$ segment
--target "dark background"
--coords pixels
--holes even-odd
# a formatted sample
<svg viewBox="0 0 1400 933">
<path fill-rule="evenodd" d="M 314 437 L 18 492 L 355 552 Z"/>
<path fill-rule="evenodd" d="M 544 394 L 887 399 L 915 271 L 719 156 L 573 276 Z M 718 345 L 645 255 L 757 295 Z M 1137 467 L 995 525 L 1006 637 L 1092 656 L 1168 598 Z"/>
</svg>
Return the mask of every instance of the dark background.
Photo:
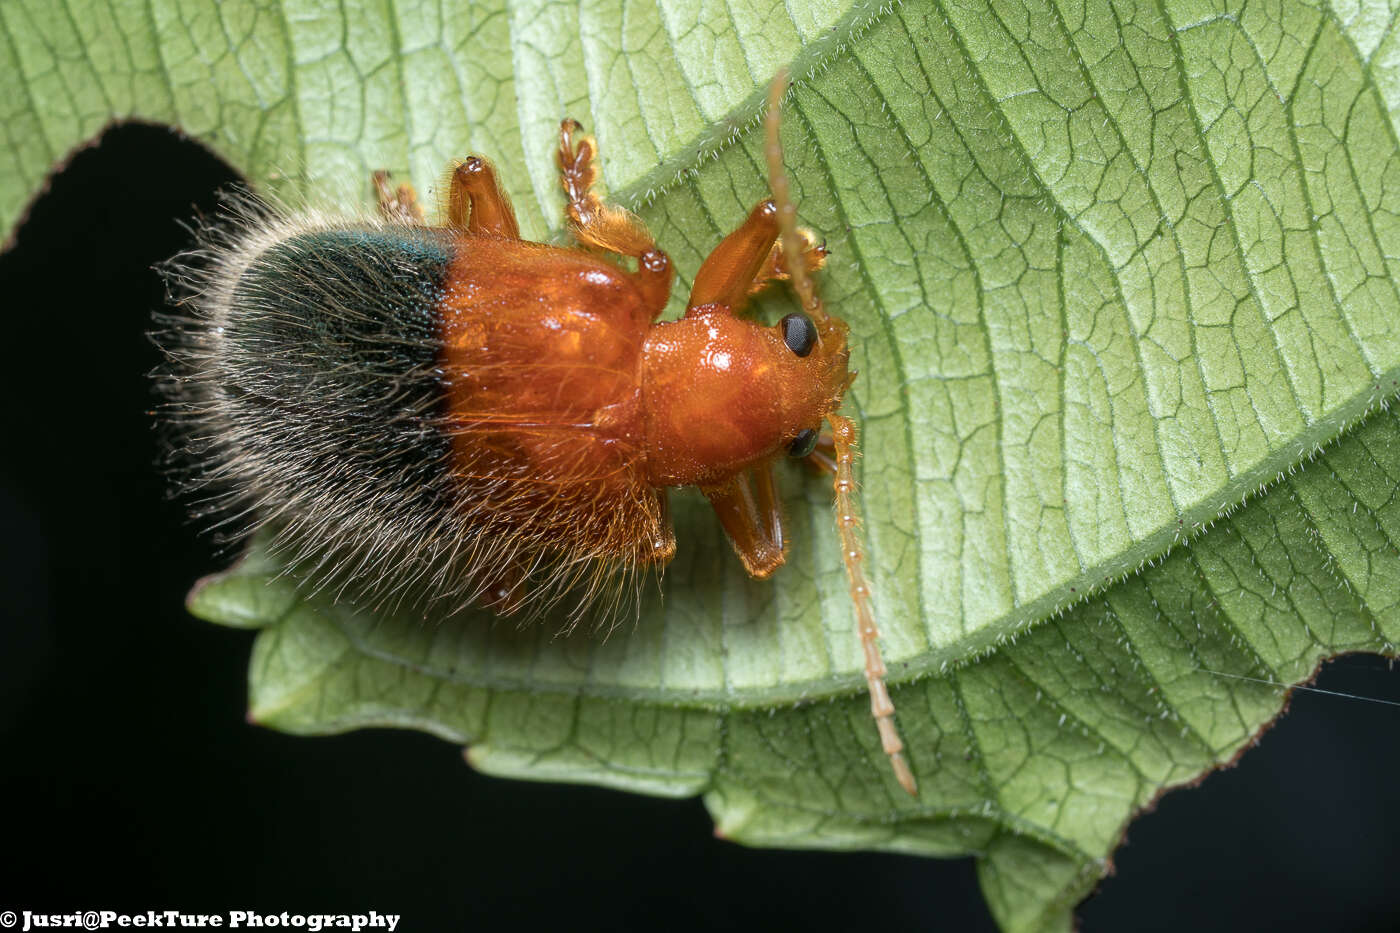
<svg viewBox="0 0 1400 933">
<path fill-rule="evenodd" d="M 5 442 L 0 460 L 0 763 L 0 909 L 178 909 L 400 913 L 402 930 L 741 927 L 990 930 L 971 863 L 874 854 L 760 851 L 718 841 L 699 801 L 663 801 L 585 787 L 499 781 L 471 772 L 455 747 L 425 735 L 378 730 L 322 739 L 291 738 L 244 723 L 245 668 L 252 635 L 194 621 L 181 605 L 190 582 L 223 563 L 163 496 L 149 416 L 148 373 L 157 358 L 144 334 L 163 289 L 150 267 L 188 242 L 177 221 L 212 207 L 214 190 L 234 180 L 226 166 L 160 127 L 127 126 L 76 158 L 35 205 L 12 250 L 0 257 Z M 1080 911 L 1084 930 L 1400 930 L 1400 707 L 1302 693 L 1290 713 L 1238 767 L 1209 777 L 1199 790 L 1174 792 L 1132 827 L 1114 875 Z M 1318 686 L 1398 701 L 1400 677 L 1378 658 L 1353 656 L 1328 666 Z"/>
</svg>

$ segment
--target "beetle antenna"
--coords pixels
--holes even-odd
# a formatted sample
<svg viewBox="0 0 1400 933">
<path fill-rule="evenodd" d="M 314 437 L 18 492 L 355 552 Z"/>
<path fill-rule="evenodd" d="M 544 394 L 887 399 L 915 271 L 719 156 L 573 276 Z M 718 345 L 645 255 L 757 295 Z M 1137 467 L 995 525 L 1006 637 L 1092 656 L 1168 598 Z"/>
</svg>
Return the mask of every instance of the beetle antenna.
<svg viewBox="0 0 1400 933">
<path fill-rule="evenodd" d="M 857 452 L 857 430 L 852 419 L 829 412 L 827 416 L 833 430 L 836 465 L 834 485 L 838 529 L 865 662 L 865 672 L 872 709 L 883 749 L 888 756 L 897 781 L 909 794 L 917 796 L 917 784 L 903 752 L 904 746 L 894 721 L 894 707 L 884 680 L 886 670 L 878 643 L 879 633 L 875 622 L 871 599 L 871 589 L 863 569 L 864 551 L 859 536 L 860 515 L 855 502 L 856 487 L 853 465 Z"/>
<path fill-rule="evenodd" d="M 863 569 L 864 551 L 858 532 L 861 517 L 855 502 L 856 487 L 853 466 L 857 453 L 857 430 L 852 420 L 830 411 L 826 416 L 832 426 L 836 461 L 834 486 L 838 528 L 865 664 L 865 672 L 872 710 L 883 749 L 889 758 L 897 781 L 910 795 L 917 795 L 917 784 L 904 754 L 904 746 L 894 721 L 894 709 L 884 678 L 887 671 L 882 658 L 871 599 L 871 589 Z M 834 325 L 813 285 L 804 256 L 804 241 L 798 232 L 795 206 L 785 168 L 780 136 L 780 104 L 789 82 L 787 69 L 779 71 L 770 85 L 765 123 L 766 139 L 765 150 L 770 188 L 777 211 L 783 255 L 795 292 L 822 334 Z"/>
<path fill-rule="evenodd" d="M 805 243 L 798 231 L 796 206 L 791 196 L 791 189 L 784 167 L 784 156 L 780 138 L 781 102 L 789 84 L 789 72 L 783 68 L 775 75 L 769 89 L 767 112 L 765 116 L 765 155 L 769 176 L 769 185 L 776 207 L 784 260 L 794 288 L 804 308 L 823 332 L 829 320 L 819 295 L 815 291 L 804 255 Z"/>
</svg>

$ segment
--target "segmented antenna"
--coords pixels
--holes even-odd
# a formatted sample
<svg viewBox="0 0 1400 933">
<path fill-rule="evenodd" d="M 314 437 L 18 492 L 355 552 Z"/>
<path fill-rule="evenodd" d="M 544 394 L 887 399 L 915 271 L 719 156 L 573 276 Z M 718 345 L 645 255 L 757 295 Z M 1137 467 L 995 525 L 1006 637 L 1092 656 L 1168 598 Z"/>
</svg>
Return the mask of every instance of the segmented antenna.
<svg viewBox="0 0 1400 933">
<path fill-rule="evenodd" d="M 834 487 L 837 522 L 863 656 L 871 707 L 884 752 L 888 755 L 897 781 L 910 795 L 917 795 L 917 782 L 903 754 L 904 746 L 894 721 L 894 708 L 884 678 L 887 672 L 880 650 L 869 585 L 863 567 L 865 554 L 858 531 L 861 520 L 855 497 L 854 461 L 857 456 L 857 430 L 853 420 L 829 411 L 826 417 L 833 430 L 836 465 Z M 783 254 L 795 291 L 821 333 L 828 331 L 832 324 L 813 285 L 803 255 L 803 242 L 797 231 L 796 212 L 785 171 L 779 133 L 781 100 L 788 84 L 788 72 L 780 70 L 770 86 L 765 124 L 766 136 L 765 154 L 769 173 L 770 189 L 777 207 Z"/>
<path fill-rule="evenodd" d="M 856 456 L 857 428 L 852 420 L 830 412 L 827 417 L 832 425 L 837 469 L 834 483 L 837 523 L 841 540 L 842 554 L 847 574 L 865 661 L 865 674 L 871 701 L 871 709 L 883 747 L 899 783 L 910 795 L 917 795 L 917 783 L 903 754 L 904 746 L 893 719 L 895 710 L 884 681 L 886 670 L 878 644 L 879 632 L 875 622 L 871 600 L 871 589 L 863 569 L 864 551 L 857 530 L 861 522 L 854 496 L 857 488 L 854 478 L 853 464 Z"/>
<path fill-rule="evenodd" d="M 765 154 L 769 176 L 769 185 L 777 210 L 780 238 L 786 268 L 803 307 L 813 318 L 820 331 L 825 331 L 829 319 L 821 300 L 815 291 L 804 257 L 804 241 L 798 232 L 796 208 L 784 167 L 784 157 L 780 139 L 781 101 L 789 82 L 789 74 L 784 68 L 776 74 L 770 86 L 767 112 L 765 116 Z"/>
</svg>

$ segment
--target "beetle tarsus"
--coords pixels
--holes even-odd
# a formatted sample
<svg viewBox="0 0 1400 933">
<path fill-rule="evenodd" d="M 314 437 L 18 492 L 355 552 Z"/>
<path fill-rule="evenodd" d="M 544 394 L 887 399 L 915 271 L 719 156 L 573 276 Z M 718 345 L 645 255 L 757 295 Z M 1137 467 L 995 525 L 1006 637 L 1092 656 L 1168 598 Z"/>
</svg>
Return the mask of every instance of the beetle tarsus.
<svg viewBox="0 0 1400 933">
<path fill-rule="evenodd" d="M 372 182 L 375 187 L 379 211 L 383 218 L 391 223 L 420 226 L 426 223 L 424 215 L 415 190 L 410 183 L 402 183 L 396 187 L 392 186 L 390 173 L 384 170 L 378 170 L 372 173 Z"/>
<path fill-rule="evenodd" d="M 750 287 L 750 294 L 757 294 L 773 283 L 791 280 L 782 243 L 778 241 L 773 247 L 764 265 Z M 818 242 L 814 233 L 806 228 L 797 228 L 797 235 L 802 244 L 800 249 L 803 267 L 807 274 L 816 272 L 824 267 L 829 255 L 825 242 Z"/>
<path fill-rule="evenodd" d="M 662 253 L 640 219 L 625 209 L 604 203 L 592 189 L 597 179 L 597 144 L 593 135 L 585 134 L 577 121 L 566 119 L 561 123 L 558 162 L 561 172 L 561 184 L 567 197 L 566 216 L 576 239 L 583 245 L 641 259 L 648 253 Z"/>
</svg>

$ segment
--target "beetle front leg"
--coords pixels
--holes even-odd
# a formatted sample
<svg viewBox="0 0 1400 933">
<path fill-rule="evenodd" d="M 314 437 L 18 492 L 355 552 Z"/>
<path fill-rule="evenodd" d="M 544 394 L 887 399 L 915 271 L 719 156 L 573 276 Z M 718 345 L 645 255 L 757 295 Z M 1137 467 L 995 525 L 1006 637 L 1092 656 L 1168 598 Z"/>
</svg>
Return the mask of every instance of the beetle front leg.
<svg viewBox="0 0 1400 933">
<path fill-rule="evenodd" d="M 746 303 L 752 286 L 773 251 L 779 234 L 776 205 L 769 198 L 756 206 L 745 221 L 710 252 L 697 272 L 688 302 L 687 311 L 705 305 L 724 306 L 737 313 Z"/>
<path fill-rule="evenodd" d="M 789 278 L 778 237 L 779 231 L 776 205 L 770 198 L 756 205 L 744 223 L 726 237 L 707 257 L 698 272 L 689 298 L 687 310 L 706 305 L 722 306 L 737 314 L 747 304 L 749 297 L 775 281 Z M 810 231 L 799 230 L 804 241 L 803 258 L 810 272 L 823 266 L 827 254 L 824 246 L 818 245 Z"/>
<path fill-rule="evenodd" d="M 747 572 L 756 579 L 768 579 L 785 561 L 787 543 L 785 537 L 780 503 L 777 497 L 770 463 L 757 468 L 757 493 L 747 473 L 738 474 L 726 484 L 702 488 Z"/>
<path fill-rule="evenodd" d="M 786 260 L 781 243 L 774 245 L 766 261 L 748 290 L 750 295 L 756 294 L 776 282 L 791 279 L 791 273 L 786 267 Z M 802 260 L 808 273 L 819 271 L 825 265 L 829 252 L 824 242 L 818 242 L 815 235 L 805 228 L 798 228 L 797 233 L 802 242 L 801 249 Z"/>
<path fill-rule="evenodd" d="M 399 184 L 396 188 L 392 186 L 389 173 L 383 170 L 372 172 L 372 181 L 376 191 L 378 206 L 381 216 L 388 222 L 414 226 L 421 226 L 426 222 L 415 191 L 410 183 Z"/>
<path fill-rule="evenodd" d="M 473 155 L 457 166 L 450 182 L 448 210 L 448 226 L 472 235 L 485 235 L 518 240 L 520 236 L 518 223 L 508 196 L 500 186 L 491 163 Z"/>
<path fill-rule="evenodd" d="M 835 476 L 838 470 L 838 464 L 836 458 L 835 440 L 831 432 L 823 431 L 811 453 L 802 459 L 805 465 L 818 475 L 824 475 Z"/>
</svg>

